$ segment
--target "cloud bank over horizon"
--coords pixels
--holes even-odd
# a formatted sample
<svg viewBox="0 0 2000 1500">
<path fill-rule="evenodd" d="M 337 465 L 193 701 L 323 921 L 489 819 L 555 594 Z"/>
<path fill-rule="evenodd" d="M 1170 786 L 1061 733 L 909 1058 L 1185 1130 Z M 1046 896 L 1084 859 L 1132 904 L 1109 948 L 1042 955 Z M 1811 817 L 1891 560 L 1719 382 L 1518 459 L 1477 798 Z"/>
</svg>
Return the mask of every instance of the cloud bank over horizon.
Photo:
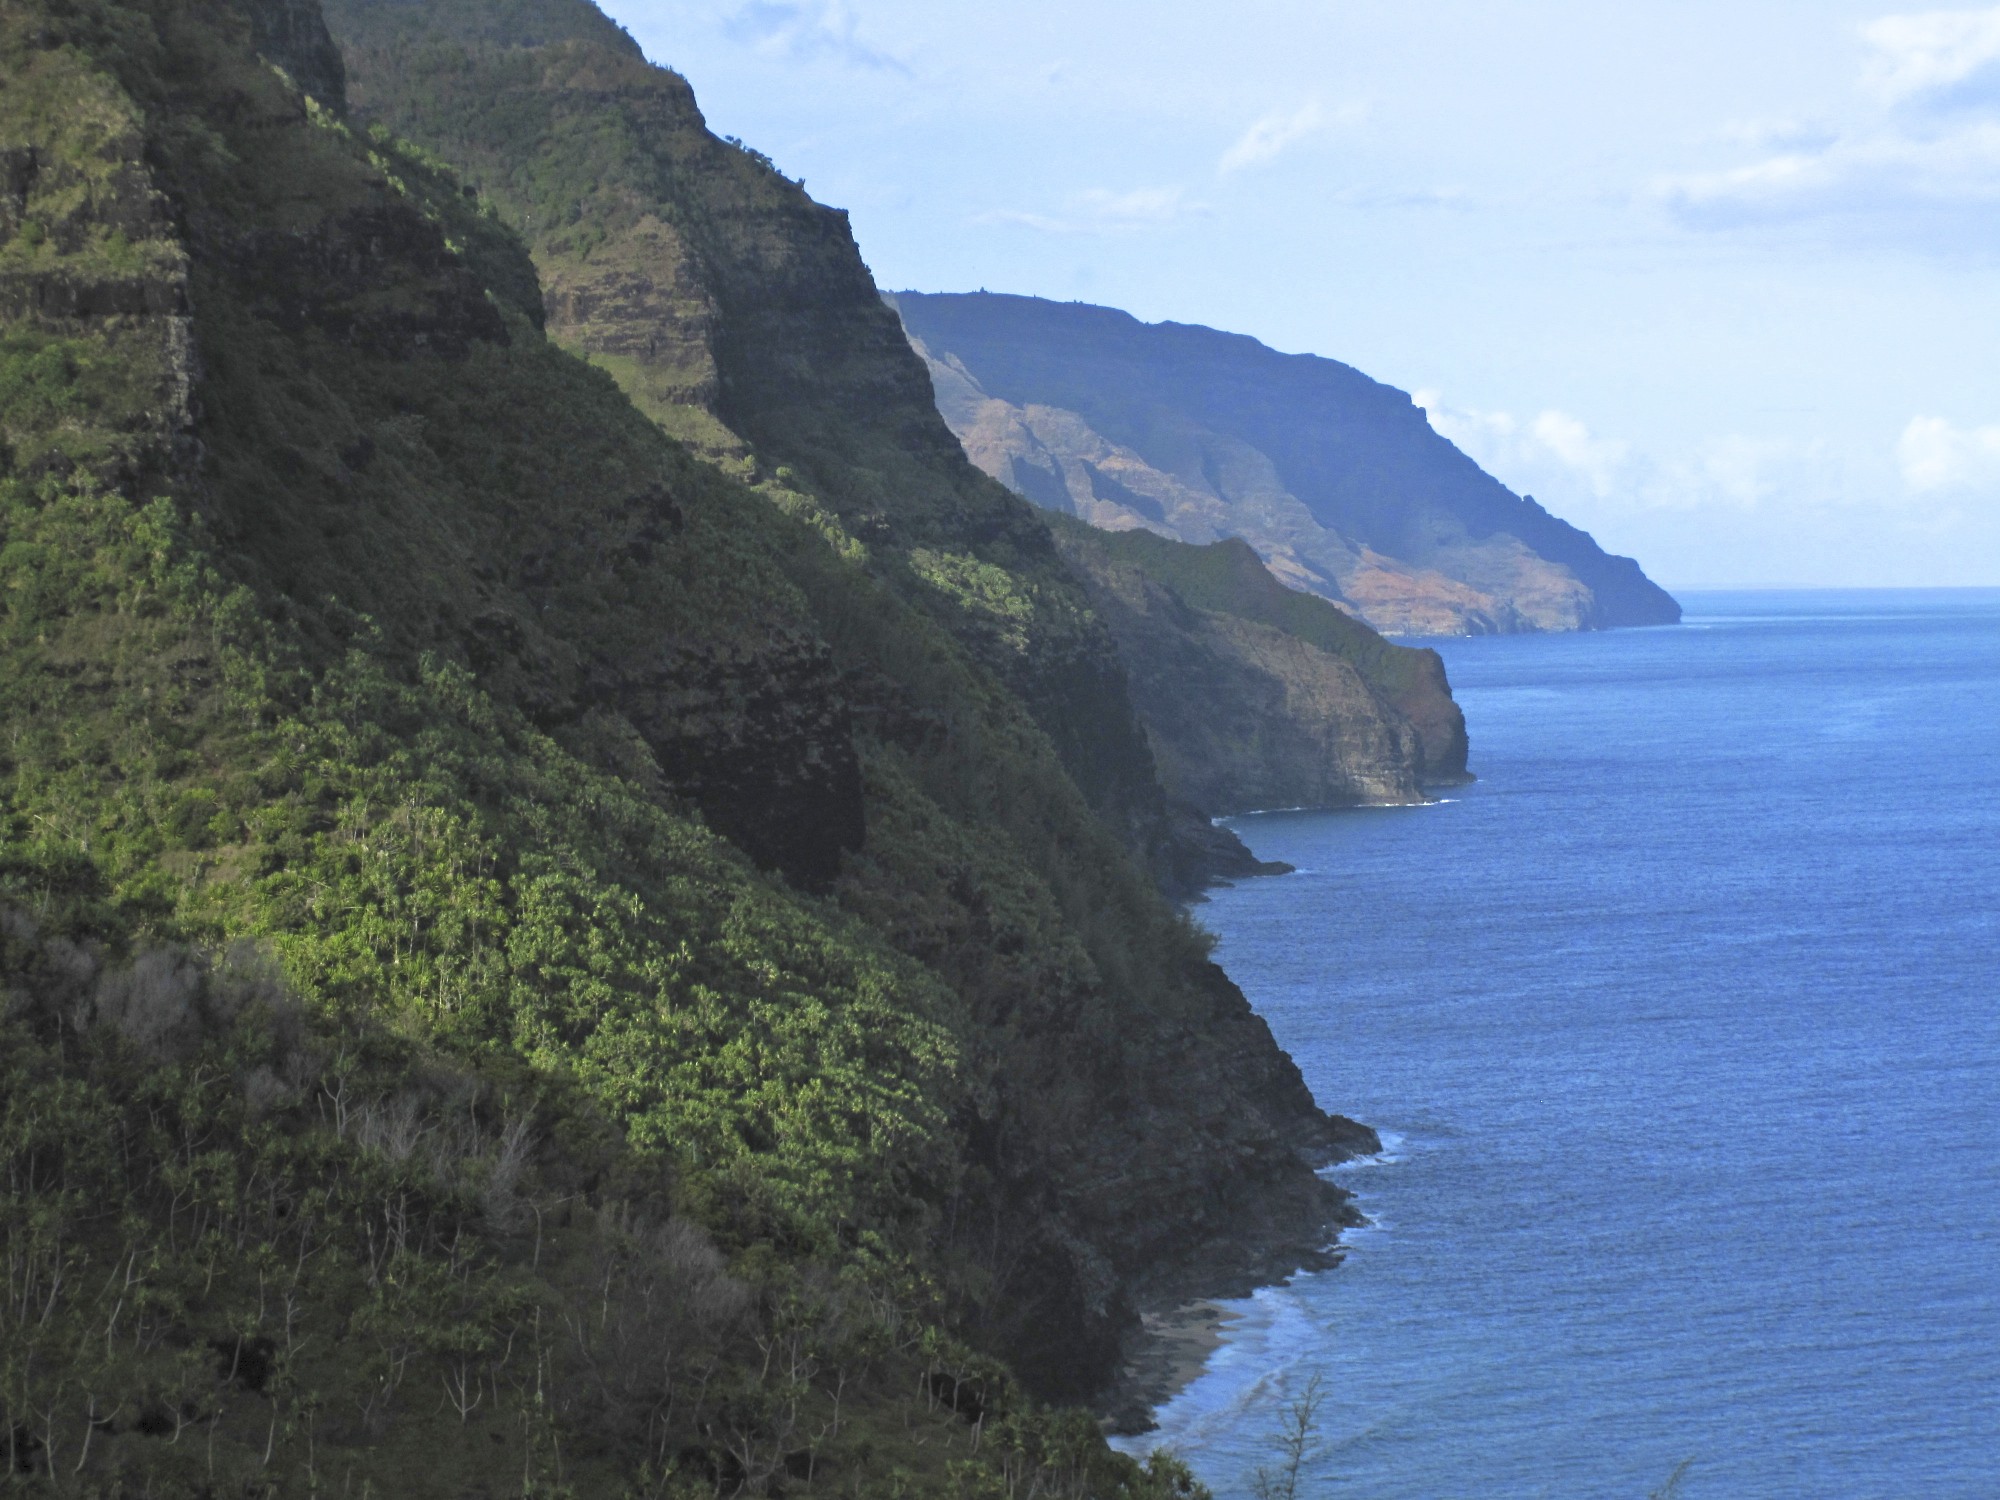
<svg viewBox="0 0 2000 1500">
<path fill-rule="evenodd" d="M 2000 485 L 2000 423 L 1964 430 L 1938 417 L 1916 417 L 1906 426 L 1899 442 L 1899 456 L 1905 482 L 1913 494 L 1989 492 Z"/>
</svg>

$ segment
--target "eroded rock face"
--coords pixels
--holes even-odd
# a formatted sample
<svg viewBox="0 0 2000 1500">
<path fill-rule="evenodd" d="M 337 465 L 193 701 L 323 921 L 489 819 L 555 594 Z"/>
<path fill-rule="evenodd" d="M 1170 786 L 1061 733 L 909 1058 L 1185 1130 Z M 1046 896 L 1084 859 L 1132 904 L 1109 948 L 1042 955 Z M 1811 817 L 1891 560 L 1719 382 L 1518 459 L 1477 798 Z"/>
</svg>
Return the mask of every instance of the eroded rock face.
<svg viewBox="0 0 2000 1500">
<path fill-rule="evenodd" d="M 301 91 L 337 113 L 345 108 L 345 68 L 338 48 L 332 38 L 317 0 L 240 0 L 250 19 L 253 47 L 268 60 L 283 68 Z"/>
<path fill-rule="evenodd" d="M 849 709 L 825 644 L 800 635 L 752 654 L 706 651 L 673 653 L 651 673 L 624 672 L 608 696 L 646 739 L 670 788 L 701 808 L 706 819 L 765 867 L 778 870 L 802 888 L 824 892 L 840 874 L 842 855 L 862 847 L 866 825 L 861 777 Z"/>
<path fill-rule="evenodd" d="M 142 119 L 130 103 L 97 78 L 62 102 L 71 109 L 92 112 L 91 150 L 86 154 L 34 139 L 48 124 L 31 82 L 42 62 L 35 54 L 60 49 L 62 37 L 39 27 L 26 40 L 11 97 L 0 102 L 0 317 L 23 342 L 41 345 L 60 361 L 87 360 L 113 385 L 117 404 L 142 413 L 107 442 L 101 432 L 82 442 L 80 426 L 30 400 L 0 410 L 0 474 L 92 471 L 105 483 L 135 491 L 161 482 L 193 461 L 198 364 L 190 315 L 188 258 L 173 221 L 172 204 L 153 178 Z"/>
<path fill-rule="evenodd" d="M 1115 633 L 1132 673 L 1132 690 L 1168 791 L 1217 815 L 1269 808 L 1402 804 L 1421 800 L 1427 785 L 1463 779 L 1466 756 L 1465 728 L 1434 653 L 1389 645 L 1355 622 L 1332 619 L 1329 606 L 1288 595 L 1240 541 L 1203 550 L 1228 554 L 1212 561 L 1200 590 L 1191 579 L 1176 582 L 1136 538 L 1111 536 L 1070 523 L 1056 530 L 1066 555 L 1091 580 L 1093 603 Z M 1316 606 L 1329 615 L 1317 640 L 1286 627 L 1286 614 Z"/>
<path fill-rule="evenodd" d="M 1322 595 L 1390 634 L 1470 634 L 1672 623 L 1679 607 L 1629 560 L 1607 555 L 1585 534 L 1508 491 L 1435 432 L 1407 396 L 1334 361 L 1280 354 L 1248 338 L 1178 324 L 1144 325 L 1116 310 L 980 293 L 961 295 L 898 294 L 892 299 L 931 370 L 939 407 L 975 463 L 1031 500 L 1111 529 L 1143 528 L 1198 544 L 1241 535 L 1286 583 Z"/>
<path fill-rule="evenodd" d="M 568 345 L 591 355 L 630 361 L 636 368 L 632 378 L 663 403 L 713 410 L 721 392 L 714 347 L 721 313 L 685 240 L 669 225 L 650 215 L 632 227 L 622 254 L 550 266 L 545 296 L 551 330 Z"/>
<path fill-rule="evenodd" d="M 1160 788 L 1115 641 L 1035 511 L 971 466 L 934 407 L 929 379 L 864 266 L 847 222 L 750 150 L 709 133 L 683 80 L 651 65 L 581 0 L 507 7 L 515 35 L 495 32 L 495 7 L 470 0 L 332 0 L 328 13 L 347 53 L 354 111 L 434 150 L 490 196 L 534 252 L 554 336 L 610 374 L 648 417 L 785 506 L 819 517 L 840 550 L 843 583 L 811 583 L 838 675 L 760 635 L 752 652 L 652 658 L 653 642 L 624 642 L 570 668 L 589 688 L 548 702 L 544 720 L 581 741 L 603 716 L 636 726 L 660 777 L 761 858 L 795 860 L 807 842 L 847 847 L 845 731 L 858 747 L 866 831 L 831 892 L 844 909 L 939 978 L 960 1007 L 971 1077 L 961 1118 L 965 1187 L 942 1212 L 948 1248 L 991 1279 L 970 1330 L 1052 1397 L 1087 1399 L 1112 1375 L 1138 1299 L 1177 1267 L 1212 1283 L 1290 1271 L 1325 1244 L 1347 1200 L 1312 1169 L 1353 1144 L 1319 1109 L 1268 1031 L 1144 879 L 1186 892 L 1246 850 Z M 529 580 L 532 614 L 483 632 L 538 683 L 562 682 L 564 666 L 534 667 L 541 614 L 565 607 Z M 554 532 L 534 542 L 534 575 L 560 578 L 567 549 L 616 556 L 618 535 L 574 541 Z M 739 767 L 763 767 L 753 792 L 732 785 Z M 447 57 L 454 87 L 431 87 Z"/>
<path fill-rule="evenodd" d="M 448 247 L 442 230 L 408 205 L 394 203 L 354 209 L 299 228 L 264 228 L 231 236 L 216 249 L 252 298 L 256 314 L 289 331 L 310 327 L 371 354 L 402 359 L 424 351 L 462 360 L 475 342 L 506 343 L 509 336 L 503 319 L 477 275 Z"/>
</svg>

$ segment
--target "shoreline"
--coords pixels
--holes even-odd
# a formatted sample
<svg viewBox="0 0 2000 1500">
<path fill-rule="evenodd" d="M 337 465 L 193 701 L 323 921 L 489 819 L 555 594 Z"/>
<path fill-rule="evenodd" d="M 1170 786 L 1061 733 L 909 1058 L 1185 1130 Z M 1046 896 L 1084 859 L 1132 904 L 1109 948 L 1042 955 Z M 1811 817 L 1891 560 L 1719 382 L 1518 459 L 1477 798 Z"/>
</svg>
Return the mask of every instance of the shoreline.
<svg viewBox="0 0 2000 1500">
<path fill-rule="evenodd" d="M 1211 1356 L 1226 1342 L 1230 1326 L 1246 1315 L 1221 1306 L 1222 1300 L 1248 1297 L 1261 1288 L 1287 1285 L 1298 1275 L 1335 1269 L 1345 1260 L 1344 1232 L 1368 1226 L 1369 1220 L 1354 1205 L 1354 1193 L 1326 1175 L 1334 1168 L 1381 1154 L 1384 1144 L 1376 1130 L 1341 1114 L 1321 1114 L 1325 1135 L 1305 1150 L 1320 1161 L 1314 1173 L 1327 1210 L 1312 1238 L 1279 1229 L 1268 1220 L 1189 1252 L 1138 1280 L 1137 1326 L 1126 1331 L 1118 1373 L 1090 1404 L 1107 1438 L 1136 1438 L 1159 1428 L 1154 1414 L 1200 1378 Z M 1209 873 L 1200 889 L 1178 900 L 1183 909 L 1207 902 L 1207 890 L 1233 887 L 1236 879 L 1273 877 L 1298 873 L 1290 863 L 1260 860 L 1238 837 L 1233 840 L 1252 868 Z M 1275 811 L 1356 811 L 1440 805 L 1440 798 L 1419 802 L 1270 810 Z M 1261 814 L 1238 812 L 1211 817 L 1210 826 L 1219 830 Z M 1469 773 L 1445 782 L 1425 782 L 1425 791 L 1440 785 L 1462 786 L 1478 779 Z"/>
<path fill-rule="evenodd" d="M 1155 1414 L 1202 1375 L 1211 1356 L 1228 1341 L 1229 1329 L 1246 1315 L 1222 1305 L 1225 1301 L 1246 1298 L 1263 1288 L 1289 1285 L 1297 1276 L 1337 1269 L 1348 1256 L 1344 1235 L 1373 1223 L 1356 1205 L 1354 1191 L 1330 1180 L 1330 1169 L 1381 1155 L 1385 1146 L 1376 1130 L 1336 1114 L 1326 1117 L 1338 1144 L 1316 1176 L 1333 1198 L 1332 1209 L 1312 1243 L 1286 1237 L 1265 1244 L 1263 1253 L 1226 1271 L 1198 1253 L 1140 1295 L 1137 1324 L 1127 1335 L 1118 1376 L 1093 1404 L 1102 1430 L 1111 1438 L 1136 1437 L 1158 1429 Z"/>
<path fill-rule="evenodd" d="M 1158 1428 L 1154 1413 L 1181 1393 L 1203 1373 L 1210 1357 L 1226 1342 L 1228 1328 L 1244 1315 L 1228 1309 L 1215 1300 L 1201 1297 L 1164 1310 L 1142 1312 L 1139 1330 L 1117 1384 L 1108 1399 L 1099 1423 L 1108 1437 L 1135 1437 Z"/>
<path fill-rule="evenodd" d="M 1159 1428 L 1154 1414 L 1202 1376 L 1211 1356 L 1227 1342 L 1231 1327 L 1247 1315 L 1222 1305 L 1227 1300 L 1247 1299 L 1264 1288 L 1288 1286 L 1297 1276 L 1335 1270 L 1344 1263 L 1349 1249 L 1340 1238 L 1346 1231 L 1368 1227 L 1371 1221 L 1351 1208 L 1350 1194 L 1339 1218 L 1327 1226 L 1335 1238 L 1318 1251 L 1294 1251 L 1283 1266 L 1269 1262 L 1261 1272 L 1181 1280 L 1178 1293 L 1140 1307 L 1137 1327 L 1128 1333 L 1119 1376 L 1093 1404 L 1102 1431 L 1110 1438 L 1138 1437 Z"/>
</svg>

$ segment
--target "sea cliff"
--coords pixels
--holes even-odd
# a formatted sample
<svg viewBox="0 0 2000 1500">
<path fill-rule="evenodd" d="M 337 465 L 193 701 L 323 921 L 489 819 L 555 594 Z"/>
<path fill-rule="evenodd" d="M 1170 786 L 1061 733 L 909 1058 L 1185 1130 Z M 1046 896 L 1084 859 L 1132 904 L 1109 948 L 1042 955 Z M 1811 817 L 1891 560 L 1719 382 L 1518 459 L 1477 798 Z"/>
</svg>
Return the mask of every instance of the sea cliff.
<svg viewBox="0 0 2000 1500">
<path fill-rule="evenodd" d="M 1468 745 L 1463 715 L 1451 697 L 1442 662 L 1434 651 L 1391 644 L 1323 600 L 1282 586 L 1240 538 L 1196 548 L 1141 531 L 1105 532 L 1071 520 L 1054 521 L 1058 544 L 1087 581 L 1095 607 L 1109 623 L 1130 668 L 1133 695 L 1168 791 L 1217 815 L 1276 808 L 1403 804 L 1422 800 L 1426 789 L 1467 780 Z"/>
<path fill-rule="evenodd" d="M 1586 534 L 1503 487 L 1435 431 L 1408 396 L 1334 360 L 1279 353 L 1249 338 L 1189 324 L 1145 324 L 1114 309 L 1003 295 L 898 293 L 891 299 L 932 374 L 939 405 L 975 463 L 1032 501 L 1112 530 L 1144 529 L 1198 544 L 1242 536 L 1285 583 L 1320 595 L 1391 635 L 1444 635 L 1590 629 L 1675 622 L 1679 607 L 1629 559 L 1608 555 Z"/>
<path fill-rule="evenodd" d="M 5 1324 L 4 1430 L 15 1464 L 158 1493 L 355 1481 L 406 1494 L 560 1488 L 592 1495 L 1035 1482 L 1109 1497 L 1187 1493 L 1170 1470 L 1139 1471 L 1049 1405 L 1102 1390 L 1155 1288 L 1281 1273 L 1322 1248 L 1349 1206 L 1314 1170 L 1371 1138 L 1322 1108 L 1162 887 L 1215 869 L 1215 834 L 1162 787 L 1115 633 L 1039 515 L 966 462 L 840 217 L 702 125 L 688 90 L 585 4 L 336 4 L 327 38 L 298 0 L 27 0 L 0 13 L 0 159 L 7 163 L 0 316 L 0 703 L 10 730 L 0 791 L 0 1105 L 12 1121 L 1 1232 L 49 1311 Z M 610 307 L 618 287 L 664 319 L 655 342 Z"/>
</svg>

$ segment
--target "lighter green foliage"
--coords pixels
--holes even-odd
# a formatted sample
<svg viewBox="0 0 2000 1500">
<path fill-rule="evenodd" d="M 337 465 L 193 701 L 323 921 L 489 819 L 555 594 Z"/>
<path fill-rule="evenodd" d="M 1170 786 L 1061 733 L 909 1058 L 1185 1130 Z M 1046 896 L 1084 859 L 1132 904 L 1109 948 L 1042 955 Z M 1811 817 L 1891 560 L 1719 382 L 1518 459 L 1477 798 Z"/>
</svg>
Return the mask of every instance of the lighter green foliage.
<svg viewBox="0 0 2000 1500">
<path fill-rule="evenodd" d="M 780 475 L 761 495 L 692 462 L 595 372 L 539 337 L 533 265 L 432 157 L 328 118 L 179 0 L 26 2 L 32 21 L 97 48 L 43 50 L 124 91 L 111 101 L 142 131 L 146 174 L 118 188 L 171 195 L 157 264 L 180 275 L 175 221 L 253 238 L 270 254 L 202 259 L 186 274 L 200 369 L 200 419 L 172 399 L 180 314 L 0 334 L 13 473 L 0 473 L 0 918 L 34 925 L 6 954 L 0 1107 L 55 1121 L 0 1140 L 0 1169 L 21 1185 L 0 1231 L 80 1287 L 133 1264 L 155 1344 L 127 1349 L 117 1295 L 71 1302 L 40 1365 L 0 1372 L 7 1410 L 45 1410 L 80 1487 L 137 1454 L 157 1492 L 272 1482 L 288 1493 L 343 1482 L 318 1455 L 344 1449 L 362 1483 L 586 1494 L 714 1492 L 725 1456 L 761 1486 L 807 1447 L 843 1492 L 982 1493 L 988 1478 L 1109 1498 L 1189 1493 L 1108 1453 L 1085 1418 L 1052 1419 L 940 1328 L 970 1325 L 994 1273 L 975 1261 L 965 1130 L 985 1110 L 1012 1144 L 1089 1115 L 1090 1071 L 1042 1063 L 1118 1056 L 1138 1027 L 1176 1028 L 1213 1002 L 1183 980 L 1190 939 L 1101 826 L 1020 704 L 913 596 L 1024 651 L 1035 602 L 1007 571 L 944 545 L 926 583 L 865 549 L 811 479 Z M 723 678 L 776 644 L 881 710 L 855 731 L 873 825 L 828 896 L 807 896 L 753 865 L 672 791 L 655 739 L 683 713 L 675 652 Z M 69 955 L 102 978 L 167 960 L 193 972 L 247 946 L 279 977 L 230 1015 L 120 1022 L 49 977 Z M 278 1344 L 265 1390 L 216 1373 L 210 1341 Z M 935 1376 L 986 1380 L 993 1436 L 938 1405 Z M 152 240 L 85 224 L 77 264 L 130 265 Z M 203 1412 L 217 1457 L 134 1427 L 155 1401 L 172 1422 Z M 79 1460 L 105 1392 L 119 1399 L 117 1442 Z M 556 204 L 564 158 L 522 153 L 536 196 Z M 80 1138 L 61 1179 L 33 1177 L 44 1139 Z M 357 288 L 285 262 L 295 248 L 306 267 L 370 265 Z M 731 153 L 744 191 L 773 192 L 753 160 Z M 1001 1118 L 1002 1070 L 1022 1084 Z"/>
<path fill-rule="evenodd" d="M 756 488 L 783 512 L 804 522 L 822 537 L 835 556 L 849 566 L 864 567 L 870 560 L 869 549 L 816 497 L 797 487 L 791 469 L 781 466 L 773 479 L 758 484 Z"/>
<path fill-rule="evenodd" d="M 144 263 L 118 224 L 103 222 L 100 210 L 110 203 L 145 199 L 146 187 L 142 168 L 143 117 L 114 78 L 73 47 L 16 52 L 9 32 L 0 29 L 0 47 L 8 54 L 7 87 L 0 90 L 0 147 L 35 144 L 42 162 L 31 178 L 18 232 L 0 242 L 0 271 L 40 269 L 64 262 L 104 270 L 103 261 L 122 257 L 125 268 L 136 269 Z M 178 264 L 173 248 L 162 240 L 151 246 L 151 260 L 164 268 Z M 72 243 L 80 232 L 86 237 L 82 245 Z"/>
<path fill-rule="evenodd" d="M 1030 641 L 1029 628 L 1036 616 L 1036 606 L 1023 580 L 1015 574 L 969 554 L 946 552 L 928 548 L 914 548 L 909 554 L 910 565 L 919 576 L 961 608 L 989 620 L 1009 649 L 1025 653 Z"/>
</svg>

